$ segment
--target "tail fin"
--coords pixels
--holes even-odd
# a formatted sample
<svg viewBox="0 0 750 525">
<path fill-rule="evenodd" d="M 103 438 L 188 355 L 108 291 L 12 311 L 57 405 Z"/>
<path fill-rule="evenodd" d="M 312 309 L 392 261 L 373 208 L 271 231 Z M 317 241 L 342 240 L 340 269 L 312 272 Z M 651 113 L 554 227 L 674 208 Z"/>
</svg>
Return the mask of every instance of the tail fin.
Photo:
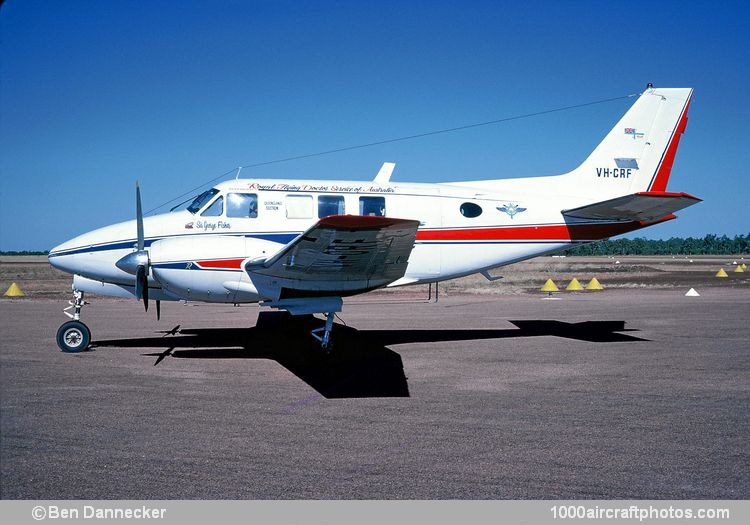
<svg viewBox="0 0 750 525">
<path fill-rule="evenodd" d="M 649 87 L 640 97 L 585 161 L 578 168 L 563 176 L 566 180 L 574 183 L 577 190 L 603 198 L 612 197 L 640 192 L 665 192 L 680 137 L 687 125 L 687 113 L 693 90 L 689 88 L 653 88 Z"/>
</svg>

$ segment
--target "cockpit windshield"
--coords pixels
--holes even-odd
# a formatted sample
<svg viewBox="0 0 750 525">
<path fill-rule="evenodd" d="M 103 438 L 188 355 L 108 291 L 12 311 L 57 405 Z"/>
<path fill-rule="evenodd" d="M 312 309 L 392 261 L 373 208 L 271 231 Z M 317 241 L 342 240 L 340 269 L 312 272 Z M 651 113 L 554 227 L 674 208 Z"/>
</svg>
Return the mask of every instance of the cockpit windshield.
<svg viewBox="0 0 750 525">
<path fill-rule="evenodd" d="M 197 196 L 187 208 L 190 213 L 194 214 L 198 211 L 220 191 L 215 188 L 211 188 L 213 189 L 208 190 Z"/>
</svg>

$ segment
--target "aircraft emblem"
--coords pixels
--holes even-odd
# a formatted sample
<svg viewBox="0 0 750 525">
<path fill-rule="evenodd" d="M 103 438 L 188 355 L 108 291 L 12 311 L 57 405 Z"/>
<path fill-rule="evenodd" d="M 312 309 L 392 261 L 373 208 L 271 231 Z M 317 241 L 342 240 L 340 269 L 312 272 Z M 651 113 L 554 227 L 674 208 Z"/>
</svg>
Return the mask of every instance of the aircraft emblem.
<svg viewBox="0 0 750 525">
<path fill-rule="evenodd" d="M 193 229 L 193 222 L 190 222 L 185 224 L 185 229 Z"/>
<path fill-rule="evenodd" d="M 527 208 L 520 207 L 516 204 L 509 203 L 505 205 L 497 208 L 500 211 L 506 213 L 512 220 L 516 214 L 526 211 Z"/>
</svg>

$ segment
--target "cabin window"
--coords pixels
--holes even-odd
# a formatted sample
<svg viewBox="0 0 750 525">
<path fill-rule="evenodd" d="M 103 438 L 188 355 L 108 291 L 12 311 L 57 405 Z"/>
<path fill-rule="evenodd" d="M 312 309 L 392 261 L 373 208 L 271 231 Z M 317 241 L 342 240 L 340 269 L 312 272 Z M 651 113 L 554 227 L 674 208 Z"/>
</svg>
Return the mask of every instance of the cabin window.
<svg viewBox="0 0 750 525">
<path fill-rule="evenodd" d="M 379 216 L 385 216 L 385 197 L 360 197 L 359 202 L 359 209 L 360 215 Z"/>
<path fill-rule="evenodd" d="M 227 217 L 238 218 L 257 218 L 258 214 L 258 201 L 257 194 L 251 193 L 229 193 L 227 196 Z"/>
<path fill-rule="evenodd" d="M 344 197 L 335 195 L 322 195 L 318 197 L 318 217 L 321 218 L 334 215 L 341 215 L 345 214 L 345 210 Z"/>
<path fill-rule="evenodd" d="M 286 195 L 286 217 L 290 219 L 309 219 L 313 217 L 313 197 L 310 195 Z"/>
<path fill-rule="evenodd" d="M 210 216 L 221 216 L 223 213 L 223 197 L 218 197 L 201 215 L 205 217 Z"/>
<path fill-rule="evenodd" d="M 464 202 L 460 207 L 460 211 L 463 216 L 469 218 L 474 218 L 479 216 L 483 212 L 482 208 L 478 205 L 474 203 L 468 202 Z"/>
</svg>

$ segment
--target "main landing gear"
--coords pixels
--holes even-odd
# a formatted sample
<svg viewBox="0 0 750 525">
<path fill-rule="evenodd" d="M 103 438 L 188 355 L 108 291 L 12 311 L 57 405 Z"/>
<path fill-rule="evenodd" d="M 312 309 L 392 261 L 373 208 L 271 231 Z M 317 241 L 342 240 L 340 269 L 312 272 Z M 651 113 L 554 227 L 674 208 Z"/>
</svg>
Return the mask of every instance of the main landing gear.
<svg viewBox="0 0 750 525">
<path fill-rule="evenodd" d="M 57 332 L 56 340 L 58 345 L 63 352 L 79 352 L 84 350 L 89 346 L 91 338 L 91 333 L 89 329 L 80 319 L 81 308 L 88 303 L 83 299 L 84 295 L 83 292 L 73 289 L 74 300 L 68 302 L 70 306 L 63 311 L 71 320 L 61 325 Z M 73 309 L 73 314 L 67 311 Z"/>
<path fill-rule="evenodd" d="M 332 345 L 330 338 L 332 328 L 335 315 L 335 312 L 330 312 L 326 314 L 326 322 L 324 327 L 313 329 L 311 332 L 312 337 L 321 343 L 321 349 L 325 352 L 330 352 Z M 324 335 L 320 336 L 321 331 Z"/>
</svg>

